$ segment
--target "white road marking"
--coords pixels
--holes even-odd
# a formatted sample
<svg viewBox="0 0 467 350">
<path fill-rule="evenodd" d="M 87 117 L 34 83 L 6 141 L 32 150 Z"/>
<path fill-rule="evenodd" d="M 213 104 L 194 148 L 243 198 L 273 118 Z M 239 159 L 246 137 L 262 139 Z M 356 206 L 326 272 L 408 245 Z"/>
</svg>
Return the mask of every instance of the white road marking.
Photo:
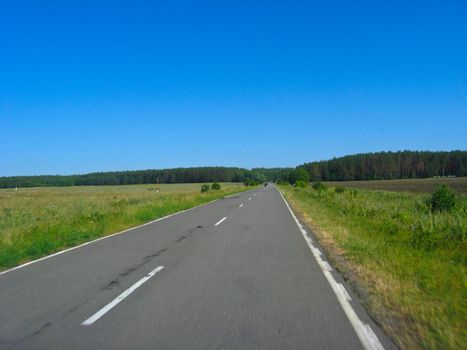
<svg viewBox="0 0 467 350">
<path fill-rule="evenodd" d="M 248 200 L 251 200 L 253 198 L 249 197 Z"/>
<path fill-rule="evenodd" d="M 179 214 L 201 207 L 206 206 L 215 202 L 220 201 L 220 199 L 219 199 L 194 207 L 190 208 L 171 214 L 161 218 L 156 219 L 146 223 L 118 232 L 86 242 L 82 244 L 60 251 L 29 262 L 20 265 L 4 271 L 0 272 L 0 275 L 2 275 L 12 271 L 17 270 L 32 264 L 45 260 L 64 253 L 74 250 L 99 241 L 137 229 L 166 219 Z M 230 195 L 232 196 L 236 194 Z"/>
<path fill-rule="evenodd" d="M 332 271 L 332 269 L 329 263 L 326 261 L 321 260 L 321 266 L 323 270 Z"/>
<path fill-rule="evenodd" d="M 242 202 L 239 206 L 239 208 L 243 207 L 244 205 Z"/>
<path fill-rule="evenodd" d="M 366 350 L 384 350 L 384 348 L 374 332 L 369 325 L 362 322 L 350 303 L 350 297 L 345 289 L 340 287 L 338 282 L 334 278 L 330 270 L 329 271 L 330 266 L 327 262 L 322 260 L 320 252 L 313 244 L 310 238 L 306 234 L 306 232 L 295 215 L 281 192 L 279 191 L 282 198 L 298 227 L 317 262 L 331 287 L 350 322 L 362 344 Z"/>
<path fill-rule="evenodd" d="M 215 226 L 217 226 L 227 219 L 227 217 L 224 217 L 216 223 Z"/>
<path fill-rule="evenodd" d="M 101 309 L 89 318 L 80 325 L 87 326 L 91 325 L 103 316 L 114 307 L 122 301 L 127 297 L 134 291 L 152 277 L 164 268 L 164 266 L 159 266 L 130 287 Z"/>
<path fill-rule="evenodd" d="M 256 196 L 256 193 L 253 195 Z"/>
<path fill-rule="evenodd" d="M 345 288 L 341 283 L 337 283 L 338 288 L 344 298 L 350 301 L 352 300 L 352 299 L 348 293 Z"/>
</svg>

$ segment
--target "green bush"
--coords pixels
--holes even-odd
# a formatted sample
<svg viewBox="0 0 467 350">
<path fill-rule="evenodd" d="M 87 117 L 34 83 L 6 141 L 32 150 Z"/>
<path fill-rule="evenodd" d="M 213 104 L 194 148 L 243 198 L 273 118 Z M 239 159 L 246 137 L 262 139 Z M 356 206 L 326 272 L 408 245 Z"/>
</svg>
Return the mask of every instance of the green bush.
<svg viewBox="0 0 467 350">
<path fill-rule="evenodd" d="M 247 179 L 244 181 L 244 185 L 247 186 L 256 186 L 260 184 L 261 183 L 252 179 Z"/>
<path fill-rule="evenodd" d="M 279 180 L 278 183 L 278 185 L 284 186 L 285 185 L 289 185 L 289 182 L 284 180 Z"/>
<path fill-rule="evenodd" d="M 327 189 L 327 186 L 322 183 L 323 182 L 317 181 L 313 183 L 312 188 L 318 191 L 322 191 Z"/>
<path fill-rule="evenodd" d="M 439 186 L 438 186 L 436 190 L 432 195 L 430 199 L 431 209 L 434 211 L 450 211 L 455 208 L 456 204 L 456 195 L 454 191 L 449 187 L 444 184 Z"/>
<path fill-rule="evenodd" d="M 296 169 L 292 171 L 289 175 L 288 180 L 290 184 L 294 184 L 298 181 L 300 180 L 306 182 L 310 181 L 309 180 L 309 175 L 307 171 L 305 169 L 301 168 L 296 168 Z"/>
<path fill-rule="evenodd" d="M 210 187 L 208 184 L 203 184 L 201 187 L 201 191 L 202 193 L 207 192 L 209 191 Z"/>
<path fill-rule="evenodd" d="M 221 188 L 220 184 L 216 182 L 212 184 L 211 187 L 212 190 L 220 190 Z"/>
<path fill-rule="evenodd" d="M 341 186 L 337 186 L 335 189 L 335 192 L 338 193 L 344 193 L 345 191 L 345 187 Z"/>
<path fill-rule="evenodd" d="M 301 180 L 297 180 L 295 184 L 296 187 L 304 188 L 308 186 L 308 183 L 305 181 Z"/>
</svg>

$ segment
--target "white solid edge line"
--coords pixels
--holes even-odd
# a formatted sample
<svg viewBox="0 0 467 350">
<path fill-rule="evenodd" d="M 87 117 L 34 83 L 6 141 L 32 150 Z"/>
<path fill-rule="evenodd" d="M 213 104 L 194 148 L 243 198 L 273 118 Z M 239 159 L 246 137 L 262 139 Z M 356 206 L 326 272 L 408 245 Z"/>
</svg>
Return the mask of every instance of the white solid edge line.
<svg viewBox="0 0 467 350">
<path fill-rule="evenodd" d="M 244 205 L 242 202 L 239 206 L 239 208 L 243 207 Z"/>
<path fill-rule="evenodd" d="M 300 229 L 301 224 L 300 223 L 287 202 L 280 190 L 278 191 L 292 216 L 311 251 L 331 287 L 339 302 L 350 322 L 362 344 L 366 350 L 384 350 L 383 346 L 369 325 L 362 322 L 354 310 L 349 302 L 349 297 L 346 290 L 344 295 L 342 288 L 344 286 L 340 287 L 329 270 L 328 271 L 329 264 L 322 260 L 318 250 L 306 234 L 306 231 Z"/>
<path fill-rule="evenodd" d="M 215 226 L 217 226 L 227 219 L 227 217 L 224 217 L 216 223 Z"/>
<path fill-rule="evenodd" d="M 159 266 L 130 287 L 101 309 L 83 322 L 81 325 L 86 326 L 90 326 L 114 307 L 122 301 L 127 297 L 135 290 L 160 271 L 165 267 L 163 266 Z"/>
<path fill-rule="evenodd" d="M 168 215 L 137 226 L 133 227 L 108 235 L 101 237 L 91 241 L 86 242 L 82 244 L 72 247 L 60 251 L 43 257 L 35 260 L 30 261 L 7 270 L 0 272 L 0 276 L 9 272 L 20 269 L 29 265 L 48 259 L 67 252 L 74 250 L 93 243 L 124 233 L 152 224 L 156 222 L 161 221 L 176 215 L 208 205 L 221 200 L 223 198 L 220 198 L 198 206 L 190 208 L 174 213 Z"/>
</svg>

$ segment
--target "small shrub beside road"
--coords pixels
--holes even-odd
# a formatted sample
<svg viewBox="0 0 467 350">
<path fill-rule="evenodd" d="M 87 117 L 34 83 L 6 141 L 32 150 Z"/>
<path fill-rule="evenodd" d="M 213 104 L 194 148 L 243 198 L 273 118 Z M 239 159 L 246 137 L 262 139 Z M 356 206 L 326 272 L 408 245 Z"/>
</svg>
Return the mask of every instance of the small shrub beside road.
<svg viewBox="0 0 467 350">
<path fill-rule="evenodd" d="M 336 187 L 335 188 L 335 192 L 338 193 L 344 193 L 346 189 L 344 189 L 346 188 L 342 186 L 338 186 Z"/>
<path fill-rule="evenodd" d="M 308 183 L 302 180 L 297 180 L 295 184 L 295 186 L 300 188 L 304 188 L 308 186 Z"/>
<path fill-rule="evenodd" d="M 327 186 L 322 183 L 323 182 L 317 181 L 313 183 L 312 186 L 313 189 L 319 191 L 323 191 L 327 189 Z"/>
<path fill-rule="evenodd" d="M 432 195 L 430 199 L 431 208 L 435 211 L 450 211 L 454 209 L 456 205 L 456 195 L 454 191 L 446 185 L 444 184 L 439 186 L 438 186 L 436 190 Z"/>
<path fill-rule="evenodd" d="M 253 179 L 248 179 L 244 181 L 244 185 L 247 187 L 249 187 L 256 186 L 260 184 L 260 182 Z"/>
</svg>

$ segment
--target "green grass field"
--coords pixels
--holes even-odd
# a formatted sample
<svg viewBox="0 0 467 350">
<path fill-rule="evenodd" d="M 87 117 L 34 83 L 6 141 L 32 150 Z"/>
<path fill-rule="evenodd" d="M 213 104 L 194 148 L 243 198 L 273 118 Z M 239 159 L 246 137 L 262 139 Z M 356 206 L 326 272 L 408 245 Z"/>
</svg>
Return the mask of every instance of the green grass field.
<svg viewBox="0 0 467 350">
<path fill-rule="evenodd" d="M 455 212 L 432 213 L 426 203 L 429 194 L 380 191 L 360 189 L 337 192 L 332 188 L 321 191 L 309 187 L 304 189 L 287 186 L 280 187 L 295 210 L 312 229 L 333 262 L 359 293 L 370 312 L 403 349 L 458 349 L 465 348 L 467 341 L 466 239 L 467 235 L 467 196 L 461 197 Z"/>
<path fill-rule="evenodd" d="M 349 188 L 359 188 L 392 191 L 399 191 L 421 193 L 431 192 L 435 190 L 436 186 L 443 184 L 446 184 L 458 192 L 463 194 L 467 194 L 467 177 L 455 177 L 453 178 L 437 178 L 415 179 L 385 180 L 357 181 L 326 182 L 324 183 L 330 186 L 343 186 Z"/>
<path fill-rule="evenodd" d="M 243 184 L 233 183 L 223 183 L 221 191 L 210 191 L 206 193 L 200 193 L 201 184 L 180 184 L 105 186 L 51 187 L 20 189 L 16 191 L 12 189 L 0 189 L 0 270 L 106 235 L 134 226 L 186 209 L 247 189 Z"/>
</svg>

